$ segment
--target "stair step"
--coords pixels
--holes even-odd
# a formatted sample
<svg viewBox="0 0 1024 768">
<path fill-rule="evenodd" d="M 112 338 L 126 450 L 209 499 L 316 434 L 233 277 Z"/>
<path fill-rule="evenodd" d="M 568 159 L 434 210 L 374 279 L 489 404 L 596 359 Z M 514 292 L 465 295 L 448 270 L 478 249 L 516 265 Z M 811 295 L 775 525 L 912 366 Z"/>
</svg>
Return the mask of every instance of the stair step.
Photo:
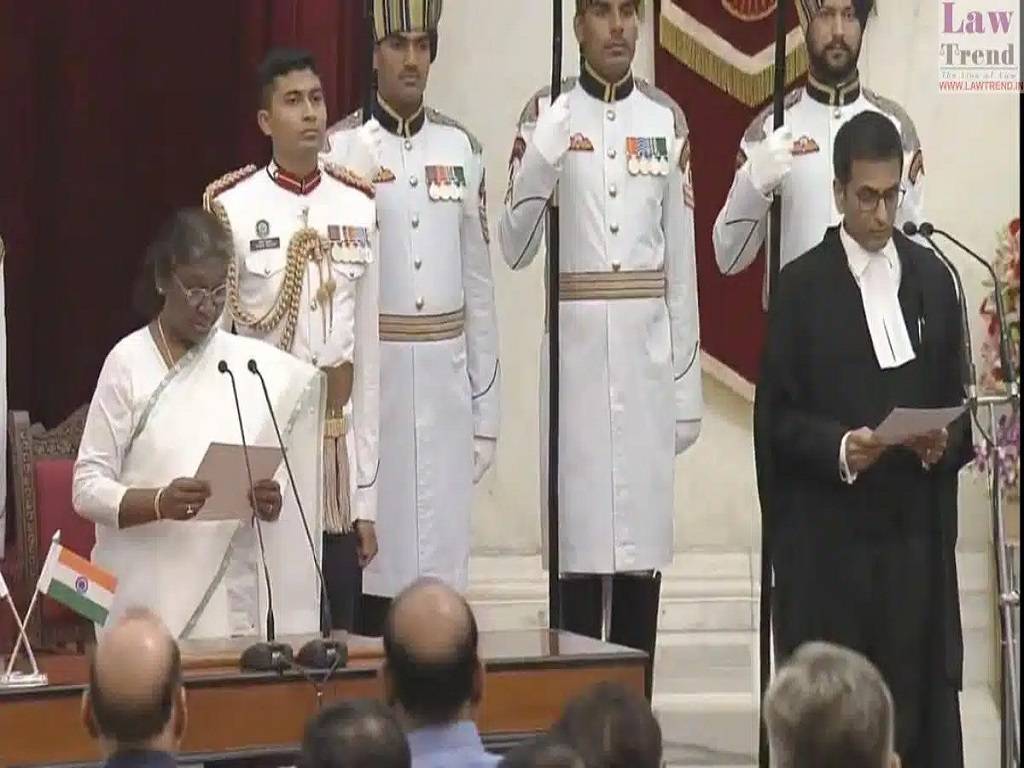
<svg viewBox="0 0 1024 768">
<path fill-rule="evenodd" d="M 747 693 L 754 687 L 754 635 L 750 632 L 690 632 L 686 633 L 664 633 L 660 635 L 655 660 L 655 676 L 657 691 L 667 693 Z"/>
<path fill-rule="evenodd" d="M 671 763 L 689 764 L 694 760 L 714 764 L 719 763 L 742 765 L 754 762 L 757 748 L 757 711 L 755 698 L 750 692 L 738 693 L 659 693 L 656 685 L 653 708 L 662 728 L 665 745 L 665 758 Z"/>
<path fill-rule="evenodd" d="M 716 766 L 753 766 L 756 762 L 757 736 L 757 713 L 753 696 L 740 694 L 663 694 L 656 690 L 653 707 L 662 728 L 665 745 L 665 758 L 671 766 Z M 1000 749 L 1000 723 L 993 696 L 986 687 L 973 687 L 964 691 L 961 700 L 966 768 L 994 768 L 999 765 Z"/>
<path fill-rule="evenodd" d="M 986 686 L 973 686 L 965 690 L 961 696 L 961 714 L 964 737 L 965 763 L 966 768 L 995 768 L 1000 765 L 1001 722 L 992 691 Z"/>
</svg>

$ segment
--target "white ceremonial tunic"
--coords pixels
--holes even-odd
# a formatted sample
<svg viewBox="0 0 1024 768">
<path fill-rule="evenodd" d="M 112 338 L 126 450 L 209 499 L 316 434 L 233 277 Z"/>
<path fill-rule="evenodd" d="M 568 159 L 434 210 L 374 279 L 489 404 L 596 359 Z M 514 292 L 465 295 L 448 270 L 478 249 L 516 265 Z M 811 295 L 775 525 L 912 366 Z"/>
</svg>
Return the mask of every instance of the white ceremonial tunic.
<svg viewBox="0 0 1024 768">
<path fill-rule="evenodd" d="M 492 272 L 488 241 L 482 148 L 464 128 L 434 110 L 423 109 L 406 121 L 378 101 L 373 116 L 382 124 L 382 167 L 375 180 L 380 245 L 382 340 L 381 454 L 376 529 L 380 552 L 363 572 L 364 593 L 392 597 L 420 576 L 437 577 L 462 592 L 468 587 L 474 460 L 473 436 L 497 440 L 500 419 L 498 345 Z M 450 338 L 405 340 L 388 336 L 388 317 L 414 323 L 464 310 L 464 330 Z M 340 164 L 348 154 L 363 117 L 359 110 L 329 131 L 327 158 Z"/>
<path fill-rule="evenodd" d="M 700 421 L 703 410 L 701 383 L 693 215 L 686 122 L 682 112 L 664 93 L 629 78 L 618 86 L 603 86 L 586 71 L 580 81 L 566 83 L 570 116 L 571 149 L 558 167 L 549 164 L 531 141 L 538 114 L 550 100 L 543 90 L 525 108 L 513 152 L 510 184 L 500 231 L 504 258 L 513 269 L 522 269 L 534 259 L 543 238 L 545 211 L 557 184 L 559 202 L 561 273 L 622 273 L 664 270 L 664 296 L 653 298 L 563 301 L 560 308 L 560 570 L 569 573 L 608 573 L 661 568 L 672 560 L 675 423 Z M 541 479 L 547 476 L 547 336 L 541 350 Z M 542 522 L 546 534 L 547 493 L 541 492 Z"/>
<path fill-rule="evenodd" d="M 782 185 L 782 215 L 781 268 L 819 244 L 827 228 L 839 223 L 841 216 L 835 205 L 833 190 L 833 154 L 835 137 L 839 129 L 854 116 L 865 111 L 879 112 L 890 118 L 901 134 L 904 150 L 903 199 L 896 217 L 897 228 L 905 221 L 919 221 L 923 213 L 924 174 L 921 147 L 913 122 L 899 105 L 881 97 L 854 81 L 840 91 L 811 83 L 786 95 L 784 123 L 792 132 L 794 160 L 791 173 Z M 717 265 L 724 275 L 733 275 L 751 266 L 766 241 L 771 197 L 763 195 L 752 183 L 747 158 L 753 148 L 773 132 L 772 113 L 770 106 L 757 116 L 740 142 L 736 173 L 726 201 L 715 222 L 713 237 Z"/>
<path fill-rule="evenodd" d="M 354 364 L 353 398 L 344 411 L 349 419 L 347 441 L 352 520 L 375 520 L 378 461 L 380 352 L 377 327 L 379 275 L 374 201 L 368 184 L 366 192 L 336 179 L 323 165 L 315 179 L 302 187 L 281 185 L 288 177 L 273 163 L 216 192 L 210 203 L 228 221 L 236 252 L 241 310 L 260 319 L 272 311 L 285 279 L 289 247 L 296 234 L 309 227 L 330 243 L 330 271 L 311 261 L 304 268 L 294 339 L 286 351 L 325 370 L 349 362 Z M 282 346 L 286 323 L 264 334 L 235 321 L 236 332 Z M 224 319 L 230 324 L 233 320 L 230 303 Z M 328 287 L 334 291 L 321 298 Z"/>
<path fill-rule="evenodd" d="M 321 440 L 325 393 L 322 375 L 314 368 L 261 342 L 215 330 L 169 370 L 148 327 L 123 338 L 108 355 L 96 384 L 74 470 L 73 503 L 77 512 L 97 525 L 92 560 L 118 577 L 118 587 L 107 625 L 112 625 L 129 607 L 147 607 L 160 616 L 175 637 L 210 638 L 263 634 L 267 602 L 254 529 L 249 522 L 203 520 L 202 514 L 190 521 L 165 520 L 119 529 L 119 508 L 129 488 L 160 489 L 179 477 L 193 477 L 211 442 L 239 443 L 239 428 L 232 391 L 217 365 L 223 359 L 235 371 L 243 420 L 250 446 L 277 446 L 277 440 L 258 379 L 244 372 L 248 359 L 255 359 L 265 374 L 301 495 L 310 509 L 319 507 L 322 479 Z M 275 598 L 275 615 L 278 633 L 314 633 L 319 627 L 319 581 L 299 514 L 283 467 L 275 478 L 283 490 L 282 512 L 276 521 L 262 524 L 267 564 Z M 317 516 L 308 520 L 318 553 L 321 527 Z"/>
</svg>

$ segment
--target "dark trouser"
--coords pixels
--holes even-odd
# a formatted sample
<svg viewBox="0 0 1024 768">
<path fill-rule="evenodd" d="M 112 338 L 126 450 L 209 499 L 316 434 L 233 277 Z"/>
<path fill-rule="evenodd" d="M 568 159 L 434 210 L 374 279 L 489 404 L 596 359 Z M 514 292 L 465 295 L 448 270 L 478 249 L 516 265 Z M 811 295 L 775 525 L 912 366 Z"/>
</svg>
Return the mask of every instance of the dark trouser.
<svg viewBox="0 0 1024 768">
<path fill-rule="evenodd" d="M 775 556 L 776 583 L 773 591 L 775 640 L 779 664 L 806 641 L 825 640 L 859 651 L 876 665 L 891 689 L 896 711 L 896 743 L 904 768 L 963 768 L 963 749 L 957 684 L 947 675 L 944 657 L 943 623 L 939 618 L 944 593 L 934 567 L 935 543 L 930 536 L 895 532 L 873 536 L 852 536 L 843 543 L 829 541 L 830 568 L 818 568 L 812 577 L 800 568 L 791 572 L 789 565 L 799 560 L 797 541 L 781 540 Z"/>
<path fill-rule="evenodd" d="M 370 637 L 380 637 L 383 633 L 386 617 L 392 603 L 392 598 L 365 594 L 361 597 L 356 631 L 362 635 Z"/>
<path fill-rule="evenodd" d="M 357 537 L 355 533 L 339 534 L 329 534 L 325 533 L 323 537 L 323 566 L 326 589 L 330 604 L 332 628 L 355 631 L 357 626 L 359 598 L 362 590 L 362 574 L 357 555 Z"/>
<path fill-rule="evenodd" d="M 645 691 L 649 701 L 653 695 L 653 669 L 657 635 L 661 579 L 660 571 L 653 574 L 615 574 L 612 578 L 612 598 L 609 642 L 646 652 L 648 660 L 645 670 Z M 602 618 L 602 576 L 589 574 L 564 577 L 560 580 L 562 620 L 562 629 L 601 640 Z"/>
</svg>

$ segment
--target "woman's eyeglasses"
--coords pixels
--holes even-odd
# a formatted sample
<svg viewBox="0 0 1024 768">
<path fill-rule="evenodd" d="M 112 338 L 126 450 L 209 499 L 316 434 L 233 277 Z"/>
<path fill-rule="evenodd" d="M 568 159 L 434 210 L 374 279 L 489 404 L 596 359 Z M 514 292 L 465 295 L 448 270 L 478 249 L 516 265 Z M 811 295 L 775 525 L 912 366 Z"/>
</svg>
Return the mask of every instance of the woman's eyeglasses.
<svg viewBox="0 0 1024 768">
<path fill-rule="evenodd" d="M 213 304 L 217 306 L 221 305 L 226 301 L 228 287 L 226 282 L 218 286 L 211 289 L 201 288 L 197 287 L 191 288 L 186 287 L 180 280 L 177 275 L 173 275 L 174 279 L 190 307 L 197 309 L 203 305 L 208 300 Z"/>
</svg>

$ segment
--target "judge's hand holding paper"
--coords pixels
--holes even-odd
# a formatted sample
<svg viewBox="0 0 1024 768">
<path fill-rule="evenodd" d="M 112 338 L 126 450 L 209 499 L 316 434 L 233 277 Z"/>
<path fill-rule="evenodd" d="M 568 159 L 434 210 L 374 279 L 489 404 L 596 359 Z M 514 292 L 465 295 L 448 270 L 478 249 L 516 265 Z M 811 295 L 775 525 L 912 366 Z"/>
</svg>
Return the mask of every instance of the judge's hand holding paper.
<svg viewBox="0 0 1024 768">
<path fill-rule="evenodd" d="M 930 467 L 942 459 L 948 444 L 948 426 L 964 412 L 964 405 L 954 407 L 924 409 L 910 408 L 894 408 L 878 427 L 873 430 L 866 427 L 851 431 L 846 437 L 844 446 L 846 463 L 849 471 L 855 475 L 871 467 L 889 447 L 900 446 L 913 450 L 925 465 Z"/>
</svg>

